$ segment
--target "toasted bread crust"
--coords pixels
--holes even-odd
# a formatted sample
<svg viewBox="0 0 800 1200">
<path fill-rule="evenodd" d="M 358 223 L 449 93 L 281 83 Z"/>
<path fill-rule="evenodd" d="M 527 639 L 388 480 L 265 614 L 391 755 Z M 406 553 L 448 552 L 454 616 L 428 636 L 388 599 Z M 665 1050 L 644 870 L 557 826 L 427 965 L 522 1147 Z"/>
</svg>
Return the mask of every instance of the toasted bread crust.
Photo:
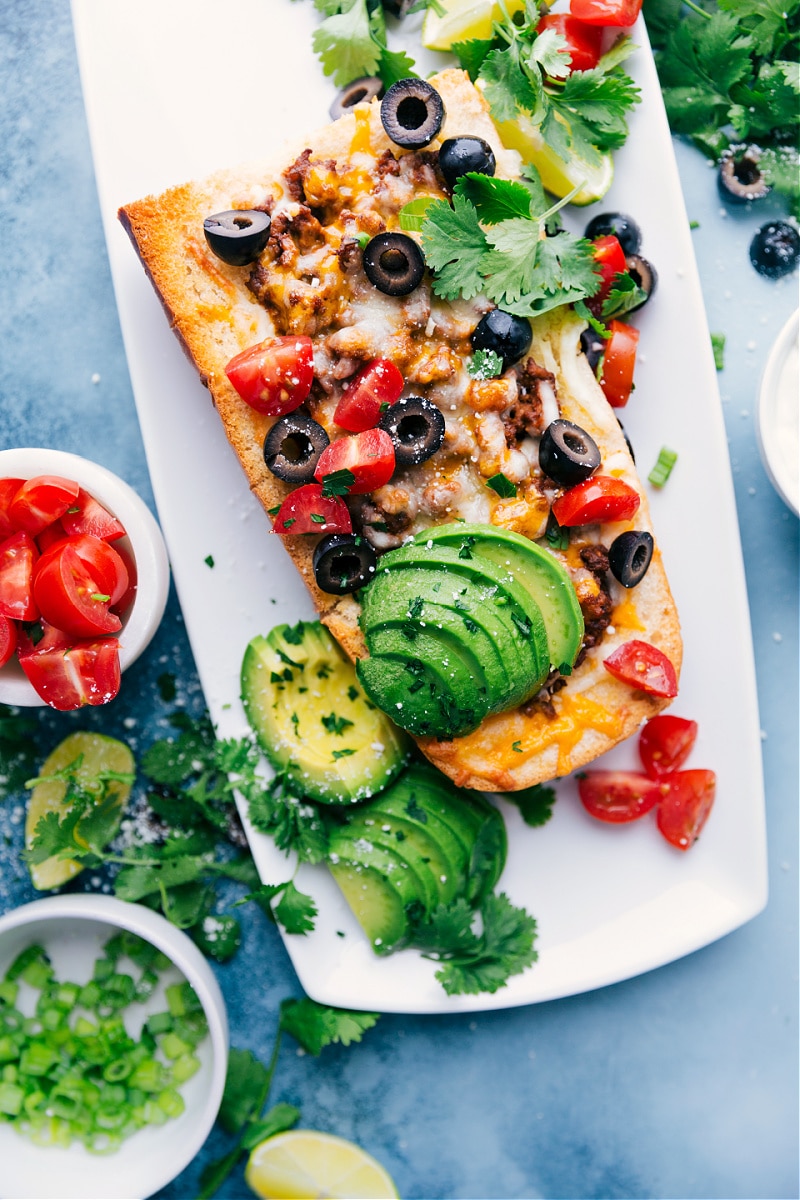
<svg viewBox="0 0 800 1200">
<path fill-rule="evenodd" d="M 171 325 L 207 387 L 251 487 L 266 512 L 280 504 L 290 490 L 265 467 L 261 446 L 273 420 L 247 407 L 230 384 L 223 369 L 234 355 L 276 332 L 269 313 L 246 286 L 246 272 L 221 262 L 207 247 L 202 232 L 204 217 L 226 209 L 268 206 L 282 193 L 281 176 L 296 154 L 310 148 L 312 161 L 347 158 L 357 141 L 376 157 L 390 148 L 375 104 L 352 112 L 287 152 L 281 164 L 258 164 L 221 172 L 204 181 L 188 183 L 124 206 L 118 213 L 163 305 Z M 631 689 L 610 676 L 600 662 L 616 645 L 635 636 L 658 646 L 680 671 L 681 645 L 678 619 L 658 550 L 646 576 L 629 597 L 616 588 L 616 632 L 585 659 L 553 699 L 552 712 L 518 710 L 488 718 L 475 733 L 448 742 L 420 739 L 420 748 L 434 764 L 462 786 L 498 791 L 516 790 L 567 773 L 588 762 L 633 732 L 667 702 Z M 584 427 L 600 446 L 604 462 L 613 457 L 615 472 L 636 487 L 642 501 L 635 528 L 651 530 L 647 501 L 617 421 L 579 348 L 582 322 L 569 311 L 558 310 L 534 321 L 533 357 L 555 376 L 562 416 Z M 516 157 L 503 149 L 483 98 L 462 71 L 445 71 L 433 81 L 444 98 L 448 118 L 442 137 L 468 131 L 489 141 L 498 157 L 498 174 L 514 174 Z M 367 653 L 359 625 L 360 604 L 351 596 L 338 598 L 319 591 L 312 570 L 313 537 L 285 537 L 282 542 L 309 589 L 316 611 L 352 659 Z M 614 526 L 612 537 L 631 525 Z"/>
</svg>

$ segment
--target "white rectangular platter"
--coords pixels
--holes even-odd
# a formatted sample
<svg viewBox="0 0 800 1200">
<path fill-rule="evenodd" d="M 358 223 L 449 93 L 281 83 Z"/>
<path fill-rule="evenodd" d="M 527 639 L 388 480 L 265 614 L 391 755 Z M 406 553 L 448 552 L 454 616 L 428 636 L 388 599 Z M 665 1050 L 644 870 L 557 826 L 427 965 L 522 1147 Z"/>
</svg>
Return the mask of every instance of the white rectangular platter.
<svg viewBox="0 0 800 1200">
<path fill-rule="evenodd" d="M 560 782 L 553 819 L 539 830 L 525 827 L 514 807 L 501 801 L 511 848 L 500 888 L 537 918 L 539 961 L 496 994 L 448 998 L 434 977 L 435 965 L 412 951 L 376 959 L 325 869 L 302 866 L 297 885 L 314 896 L 320 913 L 313 934 L 284 938 L 301 985 L 312 998 L 331 1005 L 389 1012 L 456 1012 L 520 1005 L 562 997 L 629 978 L 696 950 L 746 922 L 764 907 L 767 892 L 764 805 L 752 645 L 734 496 L 707 324 L 669 132 L 643 25 L 633 37 L 640 47 L 628 66 L 643 92 L 609 197 L 593 211 L 615 209 L 633 214 L 643 228 L 643 251 L 660 271 L 659 294 L 635 319 L 641 330 L 636 392 L 623 417 L 644 476 L 664 444 L 680 453 L 667 488 L 651 495 L 652 513 L 682 620 L 686 648 L 681 690 L 672 712 L 698 720 L 701 731 L 689 765 L 713 768 L 718 776 L 717 803 L 701 840 L 685 855 L 665 843 L 649 819 L 624 827 L 603 825 L 584 814 L 572 780 Z M 75 30 L 101 207 L 124 340 L 158 510 L 207 705 L 221 737 L 242 736 L 248 731 L 239 695 L 239 668 L 247 641 L 279 622 L 313 617 L 310 599 L 247 485 L 206 393 L 183 354 L 115 214 L 120 204 L 237 162 L 271 156 L 281 145 L 325 124 L 335 91 L 311 51 L 311 37 L 319 18 L 311 0 L 240 0 L 228 9 L 208 0 L 139 0 L 133 7 L 100 0 L 72 0 Z M 294 867 L 267 838 L 250 831 L 253 854 L 265 882 L 286 880 Z M 604 765 L 638 767 L 634 738 L 607 756 Z M 410 46 L 420 18 L 411 18 L 404 38 Z M 568 221 L 578 230 L 589 216 L 578 211 Z M 427 71 L 433 60 L 411 50 Z"/>
</svg>

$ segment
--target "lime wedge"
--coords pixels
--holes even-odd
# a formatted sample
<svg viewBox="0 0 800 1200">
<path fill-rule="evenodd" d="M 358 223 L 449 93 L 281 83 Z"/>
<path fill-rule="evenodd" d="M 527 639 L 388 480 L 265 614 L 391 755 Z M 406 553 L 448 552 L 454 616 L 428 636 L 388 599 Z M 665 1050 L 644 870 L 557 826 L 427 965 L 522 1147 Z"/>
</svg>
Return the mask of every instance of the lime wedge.
<svg viewBox="0 0 800 1200">
<path fill-rule="evenodd" d="M 118 805 L 120 819 L 132 785 L 121 780 L 105 780 L 100 777 L 107 773 L 133 776 L 135 768 L 133 755 L 128 746 L 114 738 L 96 733 L 80 731 L 70 735 L 55 748 L 45 761 L 39 773 L 43 778 L 64 770 L 80 759 L 80 763 L 75 772 L 77 781 L 94 795 L 98 802 L 110 794 Z M 49 812 L 56 812 L 61 819 L 70 807 L 66 802 L 67 786 L 64 780 L 52 779 L 37 784 L 33 787 L 27 809 L 25 829 L 26 846 L 30 849 L 38 821 Z M 55 856 L 30 866 L 31 881 L 37 890 L 48 890 L 63 885 L 84 869 L 80 861 Z"/>
<path fill-rule="evenodd" d="M 252 1150 L 245 1173 L 246 1182 L 261 1200 L 314 1200 L 318 1198 L 349 1200 L 396 1200 L 398 1193 L 389 1175 L 381 1165 L 358 1146 L 329 1134 L 302 1129 L 289 1131 L 264 1140 Z"/>
<path fill-rule="evenodd" d="M 502 19 L 503 11 L 499 0 L 441 0 L 441 16 L 432 7 L 428 7 L 422 26 L 422 43 L 427 49 L 445 51 L 451 49 L 454 43 L 471 39 L 487 39 L 491 37 L 493 21 Z M 524 0 L 505 0 L 505 7 L 510 17 L 524 8 Z"/>
<path fill-rule="evenodd" d="M 540 174 L 543 186 L 550 193 L 560 199 L 569 194 L 576 187 L 581 188 L 570 201 L 573 205 L 584 206 L 603 198 L 613 183 L 614 167 L 612 156 L 608 153 L 602 154 L 599 163 L 588 163 L 576 155 L 565 161 L 545 142 L 539 130 L 526 114 L 521 114 L 514 122 L 494 122 L 504 146 L 519 151 L 524 163 L 534 164 Z"/>
</svg>

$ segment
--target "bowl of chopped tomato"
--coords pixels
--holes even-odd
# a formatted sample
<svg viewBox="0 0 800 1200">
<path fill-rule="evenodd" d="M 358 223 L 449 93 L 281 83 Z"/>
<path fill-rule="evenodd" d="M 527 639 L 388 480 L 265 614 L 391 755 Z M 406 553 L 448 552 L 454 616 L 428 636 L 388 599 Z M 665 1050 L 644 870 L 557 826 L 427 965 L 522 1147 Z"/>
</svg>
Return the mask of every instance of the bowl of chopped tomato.
<svg viewBox="0 0 800 1200">
<path fill-rule="evenodd" d="M 147 648 L 162 618 L 168 595 L 169 563 L 162 534 L 147 505 L 128 484 L 101 465 L 72 453 L 42 448 L 0 450 L 0 703 L 18 706 L 48 705 L 61 711 L 108 703 L 118 695 L 122 674 Z"/>
</svg>

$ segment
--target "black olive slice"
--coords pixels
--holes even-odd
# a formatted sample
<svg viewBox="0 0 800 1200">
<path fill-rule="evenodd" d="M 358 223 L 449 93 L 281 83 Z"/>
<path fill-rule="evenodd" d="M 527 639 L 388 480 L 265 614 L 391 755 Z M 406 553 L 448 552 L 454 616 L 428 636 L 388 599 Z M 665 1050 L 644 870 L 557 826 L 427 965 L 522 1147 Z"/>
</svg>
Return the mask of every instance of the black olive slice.
<svg viewBox="0 0 800 1200">
<path fill-rule="evenodd" d="M 229 265 L 243 266 L 256 261 L 269 240 L 270 216 L 261 210 L 233 210 L 215 214 L 204 219 L 203 227 L 207 243 L 216 256 Z"/>
<path fill-rule="evenodd" d="M 557 419 L 549 424 L 540 439 L 539 464 L 543 472 L 556 482 L 568 487 L 577 484 L 590 477 L 599 468 L 601 461 L 600 450 L 591 436 L 578 425 L 563 419 Z"/>
<path fill-rule="evenodd" d="M 455 138 L 448 138 L 442 144 L 439 151 L 439 166 L 448 187 L 452 190 L 460 177 L 470 172 L 494 176 L 496 168 L 496 159 L 492 148 L 484 139 L 474 136 L 462 136 Z"/>
<path fill-rule="evenodd" d="M 626 430 L 625 429 L 619 417 L 617 417 L 618 424 L 622 433 L 631 458 L 635 465 L 635 455 L 633 445 Z"/>
<path fill-rule="evenodd" d="M 410 78 L 397 81 L 388 90 L 381 103 L 381 118 L 386 134 L 395 144 L 405 148 L 416 149 L 426 146 L 438 135 L 444 121 L 445 111 L 441 95 L 424 79 Z"/>
<path fill-rule="evenodd" d="M 591 327 L 587 327 L 581 334 L 580 341 L 581 348 L 586 357 L 592 371 L 596 372 L 598 364 L 604 353 L 606 344 L 605 339 L 598 334 Z"/>
<path fill-rule="evenodd" d="M 585 237 L 590 240 L 603 236 L 616 236 L 625 255 L 638 254 L 642 239 L 640 227 L 631 217 L 623 213 L 611 212 L 596 215 L 587 225 L 585 231 Z"/>
<path fill-rule="evenodd" d="M 377 77 L 366 76 L 354 80 L 339 92 L 330 107 L 330 116 L 334 121 L 349 111 L 354 106 L 359 103 L 372 100 L 382 95 L 383 91 L 383 81 Z"/>
<path fill-rule="evenodd" d="M 794 226 L 784 221 L 770 221 L 760 228 L 750 243 L 749 256 L 752 264 L 761 275 L 774 279 L 790 274 L 796 267 L 800 258 L 800 235 Z"/>
<path fill-rule="evenodd" d="M 393 296 L 406 296 L 419 285 L 423 277 L 425 264 L 421 250 L 413 239 L 402 233 L 383 233 L 372 238 L 363 251 L 363 266 L 369 281 L 382 293 Z"/>
<path fill-rule="evenodd" d="M 722 199 L 734 204 L 742 204 L 761 199 L 767 196 L 771 190 L 760 168 L 761 149 L 754 145 L 738 144 L 728 148 L 721 157 L 717 177 L 718 189 Z"/>
<path fill-rule="evenodd" d="M 628 531 L 616 537 L 609 550 L 609 568 L 616 579 L 626 588 L 631 588 L 637 585 L 647 572 L 653 556 L 654 542 L 652 535 L 646 531 Z"/>
<path fill-rule="evenodd" d="M 320 540 L 314 551 L 312 564 L 316 581 L 321 590 L 330 594 L 345 595 L 364 587 L 374 578 L 377 561 L 375 552 L 363 536 L 348 534 L 332 534 Z"/>
<path fill-rule="evenodd" d="M 626 268 L 636 284 L 640 287 L 645 294 L 645 298 L 626 311 L 633 312 L 643 307 L 650 299 L 655 292 L 658 280 L 657 272 L 650 262 L 637 254 L 626 255 Z"/>
<path fill-rule="evenodd" d="M 264 460 L 269 470 L 277 477 L 285 481 L 296 484 L 312 482 L 319 457 L 330 442 L 325 429 L 311 418 L 297 411 L 283 417 L 272 426 L 265 439 L 263 449 Z"/>
<path fill-rule="evenodd" d="M 495 308 L 483 316 L 470 337 L 473 350 L 481 349 L 494 351 L 503 359 L 503 372 L 522 359 L 529 349 L 532 341 L 532 332 L 529 320 Z"/>
<path fill-rule="evenodd" d="M 395 460 L 398 466 L 412 466 L 426 461 L 440 448 L 444 440 L 445 428 L 444 417 L 437 406 L 425 398 L 412 396 L 398 400 L 383 413 L 378 424 L 391 438 L 395 448 Z"/>
</svg>

